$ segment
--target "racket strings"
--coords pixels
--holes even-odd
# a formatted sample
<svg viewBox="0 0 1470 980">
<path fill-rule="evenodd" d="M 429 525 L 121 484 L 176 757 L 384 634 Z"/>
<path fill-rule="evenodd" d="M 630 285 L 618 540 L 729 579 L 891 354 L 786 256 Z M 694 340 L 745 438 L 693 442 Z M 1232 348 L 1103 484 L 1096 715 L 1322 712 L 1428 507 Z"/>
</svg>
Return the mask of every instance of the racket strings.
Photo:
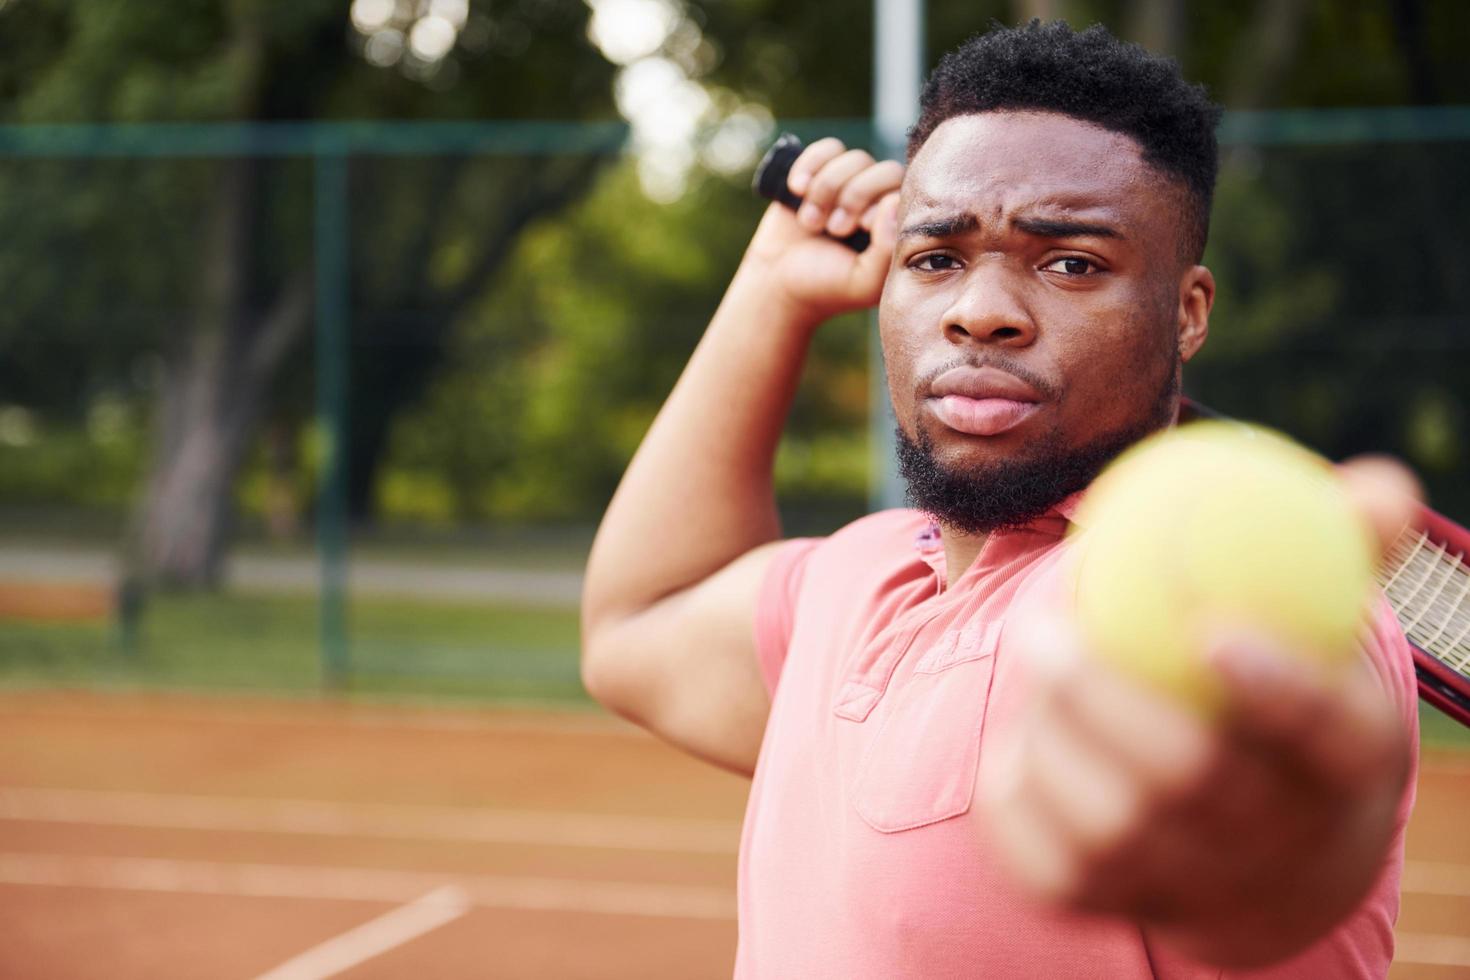
<svg viewBox="0 0 1470 980">
<path fill-rule="evenodd" d="M 1398 617 L 1407 637 L 1418 647 L 1461 673 L 1470 676 L 1470 598 L 1470 568 L 1465 565 L 1463 553 L 1452 553 L 1420 531 L 1409 531 L 1396 541 L 1378 570 L 1379 581 Z"/>
</svg>

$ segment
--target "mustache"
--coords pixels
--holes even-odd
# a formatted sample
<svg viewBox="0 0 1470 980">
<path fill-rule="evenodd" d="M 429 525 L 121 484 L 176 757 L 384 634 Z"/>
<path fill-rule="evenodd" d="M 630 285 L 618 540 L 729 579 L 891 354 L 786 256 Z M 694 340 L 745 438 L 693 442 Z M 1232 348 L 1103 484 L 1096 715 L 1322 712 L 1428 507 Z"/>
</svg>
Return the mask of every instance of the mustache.
<svg viewBox="0 0 1470 980">
<path fill-rule="evenodd" d="M 922 400 L 938 378 L 946 372 L 958 368 L 993 368 L 1018 378 L 1029 385 L 1049 400 L 1057 400 L 1061 394 L 1060 387 L 1004 353 L 991 352 L 981 356 L 962 356 L 951 359 L 919 379 L 915 391 L 917 399 Z"/>
</svg>

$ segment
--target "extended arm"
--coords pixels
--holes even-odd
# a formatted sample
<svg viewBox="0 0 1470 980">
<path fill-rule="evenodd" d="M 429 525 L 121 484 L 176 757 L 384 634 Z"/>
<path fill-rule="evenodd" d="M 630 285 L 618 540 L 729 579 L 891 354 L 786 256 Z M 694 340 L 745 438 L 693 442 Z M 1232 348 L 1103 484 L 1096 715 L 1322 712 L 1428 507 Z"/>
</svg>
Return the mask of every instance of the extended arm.
<svg viewBox="0 0 1470 980">
<path fill-rule="evenodd" d="M 1208 654 L 1226 690 L 1226 710 L 1213 724 L 1135 684 L 1090 657 L 1064 609 L 1012 623 L 1039 669 L 1033 712 L 985 786 L 985 808 L 1003 856 L 1022 883 L 1071 907 L 1132 918 L 1162 943 L 1198 961 L 1247 970 L 1279 962 L 1320 940 L 1353 913 L 1388 864 L 1413 753 L 1402 705 L 1414 697 L 1411 679 L 1398 689 L 1367 667 L 1335 677 L 1266 636 L 1221 630 Z M 1416 488 L 1406 470 L 1383 461 L 1360 460 L 1339 469 L 1348 488 L 1386 544 L 1406 522 Z M 1407 653 L 1388 631 L 1365 639 L 1364 654 L 1388 675 Z"/>
</svg>

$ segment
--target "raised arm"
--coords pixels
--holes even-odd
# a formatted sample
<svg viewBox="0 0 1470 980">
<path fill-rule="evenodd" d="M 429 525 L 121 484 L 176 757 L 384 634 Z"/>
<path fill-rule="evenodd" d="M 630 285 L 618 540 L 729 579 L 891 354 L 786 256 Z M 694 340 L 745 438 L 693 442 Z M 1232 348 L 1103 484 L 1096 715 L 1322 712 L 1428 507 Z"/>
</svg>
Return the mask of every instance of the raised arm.
<svg viewBox="0 0 1470 980">
<path fill-rule="evenodd" d="M 752 626 L 758 589 L 780 530 L 772 484 L 774 456 L 812 335 L 821 322 L 838 313 L 876 304 L 887 272 L 894 237 L 892 223 L 902 168 L 828 139 L 812 143 L 792 167 L 790 187 L 808 201 L 799 216 L 774 203 L 768 208 L 717 312 L 627 470 L 598 531 L 589 561 L 582 606 L 582 675 L 589 692 L 603 704 L 696 755 L 737 771 L 753 771 L 769 703 L 758 671 Z M 859 255 L 821 234 L 848 235 L 860 223 L 873 232 L 873 245 Z"/>
</svg>

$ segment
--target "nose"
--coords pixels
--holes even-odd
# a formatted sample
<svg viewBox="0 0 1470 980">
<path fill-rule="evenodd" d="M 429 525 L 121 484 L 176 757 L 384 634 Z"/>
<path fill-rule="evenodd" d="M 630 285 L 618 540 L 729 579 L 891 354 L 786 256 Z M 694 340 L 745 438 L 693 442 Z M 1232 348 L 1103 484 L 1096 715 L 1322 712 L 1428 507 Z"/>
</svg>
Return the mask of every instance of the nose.
<svg viewBox="0 0 1470 980">
<path fill-rule="evenodd" d="M 1010 276 L 1001 261 L 978 263 L 969 270 L 943 317 L 945 338 L 957 346 L 972 343 L 997 344 L 1009 347 L 1025 347 L 1034 342 L 1038 331 L 1035 322 L 1020 295 L 1019 284 L 1007 281 Z"/>
</svg>

